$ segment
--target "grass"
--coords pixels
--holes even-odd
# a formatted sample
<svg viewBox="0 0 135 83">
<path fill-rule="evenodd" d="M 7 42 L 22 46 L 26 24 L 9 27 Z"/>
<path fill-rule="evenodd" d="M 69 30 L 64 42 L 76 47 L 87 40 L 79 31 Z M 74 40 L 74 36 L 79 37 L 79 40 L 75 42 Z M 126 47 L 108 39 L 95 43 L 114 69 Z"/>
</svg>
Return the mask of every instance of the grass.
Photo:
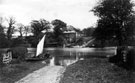
<svg viewBox="0 0 135 83">
<path fill-rule="evenodd" d="M 1 68 L 0 69 L 0 83 L 14 83 L 14 82 L 19 80 L 24 77 L 30 73 L 32 73 L 32 72 L 41 68 L 47 65 L 45 64 L 43 64 L 42 61 L 34 61 L 36 62 L 32 61 L 34 62 L 23 62 L 14 64 L 10 64 L 5 66 Z"/>
<path fill-rule="evenodd" d="M 135 83 L 135 72 L 128 71 L 115 65 L 113 65 L 110 63 L 109 63 L 107 58 L 90 58 L 92 59 L 82 60 L 77 62 L 67 67 L 65 72 L 64 72 L 63 76 L 60 81 L 60 83 Z"/>
</svg>

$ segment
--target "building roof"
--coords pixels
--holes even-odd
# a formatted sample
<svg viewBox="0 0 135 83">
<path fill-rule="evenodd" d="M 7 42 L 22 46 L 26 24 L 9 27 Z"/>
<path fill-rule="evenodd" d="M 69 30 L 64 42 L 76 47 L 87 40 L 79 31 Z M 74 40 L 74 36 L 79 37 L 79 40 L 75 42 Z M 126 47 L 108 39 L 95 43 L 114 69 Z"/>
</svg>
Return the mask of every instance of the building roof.
<svg viewBox="0 0 135 83">
<path fill-rule="evenodd" d="M 64 33 L 77 33 L 74 31 L 64 31 Z"/>
</svg>

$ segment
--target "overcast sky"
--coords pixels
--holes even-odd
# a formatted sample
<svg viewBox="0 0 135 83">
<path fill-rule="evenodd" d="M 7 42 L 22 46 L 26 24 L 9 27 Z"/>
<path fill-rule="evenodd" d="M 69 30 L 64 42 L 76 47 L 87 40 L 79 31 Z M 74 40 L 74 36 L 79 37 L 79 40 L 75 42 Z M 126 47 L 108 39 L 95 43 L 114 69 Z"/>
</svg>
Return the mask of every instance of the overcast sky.
<svg viewBox="0 0 135 83">
<path fill-rule="evenodd" d="M 63 21 L 69 25 L 73 25 L 74 27 L 82 29 L 91 26 L 95 25 L 97 18 L 98 17 L 94 16 L 92 12 L 89 12 L 96 4 L 98 0 L 0 0 L 0 16 L 5 17 L 9 17 L 14 16 L 18 23 L 23 23 L 24 25 L 28 25 L 31 21 L 32 20 L 39 20 L 40 18 L 44 18 L 46 20 L 50 21 L 50 22 L 55 19 L 59 19 Z"/>
</svg>

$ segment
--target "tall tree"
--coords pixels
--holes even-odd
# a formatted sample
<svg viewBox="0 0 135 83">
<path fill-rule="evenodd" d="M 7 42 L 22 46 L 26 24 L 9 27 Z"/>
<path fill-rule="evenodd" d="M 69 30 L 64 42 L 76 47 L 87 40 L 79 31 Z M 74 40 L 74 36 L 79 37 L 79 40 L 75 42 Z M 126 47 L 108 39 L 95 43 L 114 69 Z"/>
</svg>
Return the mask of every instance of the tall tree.
<svg viewBox="0 0 135 83">
<path fill-rule="evenodd" d="M 52 21 L 52 25 L 54 26 L 54 34 L 56 41 L 60 44 L 58 45 L 63 45 L 64 41 L 65 41 L 64 37 L 63 32 L 65 29 L 67 25 L 66 23 L 58 19 L 56 19 Z"/>
<path fill-rule="evenodd" d="M 17 23 L 18 29 L 17 31 L 20 33 L 20 37 L 22 37 L 24 33 L 24 25 L 20 23 L 18 25 Z"/>
<path fill-rule="evenodd" d="M 125 31 L 131 27 L 129 26 L 128 26 L 131 19 L 130 19 L 134 14 L 133 7 L 134 5 L 132 1 L 130 0 L 100 0 L 100 1 L 97 6 L 94 7 L 92 11 L 93 11 L 95 15 L 99 17 L 98 24 L 96 29 L 94 33 L 94 35 L 97 39 L 101 40 L 105 41 L 103 40 L 108 40 L 114 38 L 116 38 L 118 41 L 119 45 L 123 45 L 127 43 L 125 41 L 128 39 L 127 36 L 129 32 Z"/>
<path fill-rule="evenodd" d="M 60 20 L 56 19 L 52 21 L 52 23 L 54 26 L 54 33 L 56 37 L 57 37 L 63 34 L 63 33 L 64 28 L 66 28 L 67 24 Z"/>
<path fill-rule="evenodd" d="M 3 19 L 4 18 L 0 17 L 0 33 L 4 34 L 4 26 L 2 25 L 3 21 Z"/>
<path fill-rule="evenodd" d="M 30 26 L 24 26 L 24 33 L 26 37 L 29 33 L 31 33 L 31 29 Z"/>
<path fill-rule="evenodd" d="M 49 25 L 50 23 L 44 19 L 40 19 L 38 22 L 38 20 L 34 20 L 31 22 L 32 32 L 34 35 L 34 36 L 38 36 L 41 32 L 41 31 L 49 29 L 51 27 Z"/>
<path fill-rule="evenodd" d="M 39 19 L 41 20 L 33 20 L 31 23 L 31 31 L 34 35 L 34 36 L 31 42 L 32 42 L 33 46 L 35 47 L 39 41 L 43 36 L 44 34 L 41 32 L 45 30 L 46 32 L 50 27 L 50 23 L 44 19 Z"/>
<path fill-rule="evenodd" d="M 11 40 L 12 36 L 12 34 L 13 34 L 15 29 L 14 24 L 16 23 L 15 18 L 11 17 L 10 16 L 8 20 L 7 18 L 8 25 L 7 32 L 7 36 L 8 40 Z"/>
<path fill-rule="evenodd" d="M 0 48 L 3 48 L 8 47 L 9 42 L 8 41 L 4 32 L 5 27 L 3 25 L 3 19 L 4 18 L 0 17 Z"/>
</svg>

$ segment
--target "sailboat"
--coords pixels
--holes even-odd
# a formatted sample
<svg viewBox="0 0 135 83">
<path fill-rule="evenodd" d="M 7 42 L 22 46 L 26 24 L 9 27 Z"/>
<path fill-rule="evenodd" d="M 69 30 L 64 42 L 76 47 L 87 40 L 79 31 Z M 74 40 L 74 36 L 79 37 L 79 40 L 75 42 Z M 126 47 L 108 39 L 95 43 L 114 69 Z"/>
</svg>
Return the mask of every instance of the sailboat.
<svg viewBox="0 0 135 83">
<path fill-rule="evenodd" d="M 43 37 L 39 42 L 37 46 L 36 55 L 37 56 L 38 56 L 43 53 L 44 46 L 44 42 L 45 38 L 46 35 L 43 36 Z"/>
<path fill-rule="evenodd" d="M 44 49 L 44 43 L 46 35 L 44 35 L 37 45 L 36 54 L 32 57 L 25 59 L 28 60 L 43 60 L 44 59 L 44 55 L 45 55 L 43 51 Z"/>
</svg>

